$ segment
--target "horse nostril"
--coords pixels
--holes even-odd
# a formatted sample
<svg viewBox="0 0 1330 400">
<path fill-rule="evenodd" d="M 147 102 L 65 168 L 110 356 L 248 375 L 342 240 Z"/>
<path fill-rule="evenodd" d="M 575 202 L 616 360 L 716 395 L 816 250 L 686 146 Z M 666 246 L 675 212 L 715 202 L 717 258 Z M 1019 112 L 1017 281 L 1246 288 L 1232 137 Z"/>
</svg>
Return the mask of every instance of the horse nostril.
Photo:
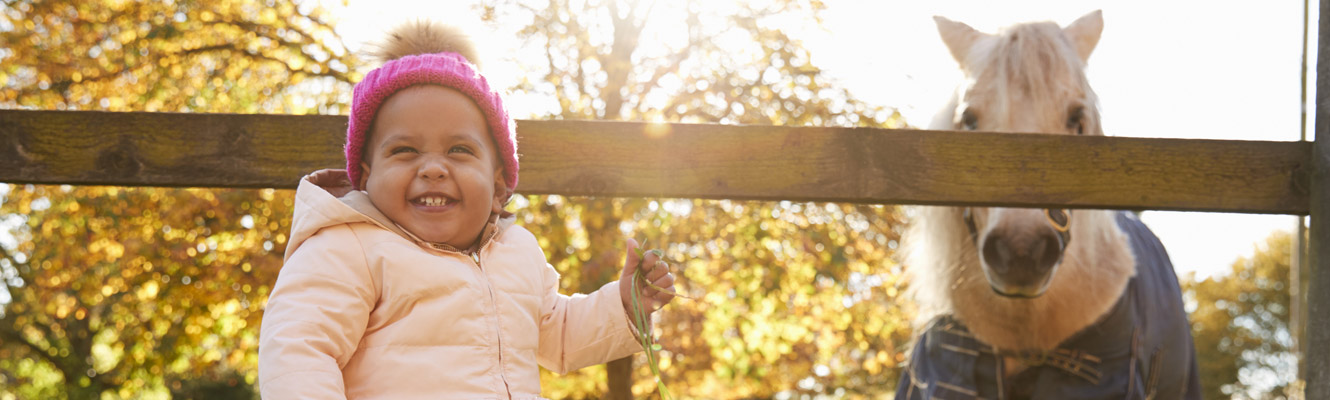
<svg viewBox="0 0 1330 400">
<path fill-rule="evenodd" d="M 1034 264 L 1038 271 L 1042 272 L 1051 269 L 1060 261 L 1065 245 L 1057 235 L 1053 232 L 1044 232 L 1039 235 L 1038 243 L 1035 251 L 1031 253 L 1037 257 Z"/>
<path fill-rule="evenodd" d="M 1009 267 L 1012 255 L 1004 236 L 997 232 L 990 232 L 983 241 L 982 252 L 983 257 L 988 266 L 998 273 L 1006 273 Z"/>
</svg>

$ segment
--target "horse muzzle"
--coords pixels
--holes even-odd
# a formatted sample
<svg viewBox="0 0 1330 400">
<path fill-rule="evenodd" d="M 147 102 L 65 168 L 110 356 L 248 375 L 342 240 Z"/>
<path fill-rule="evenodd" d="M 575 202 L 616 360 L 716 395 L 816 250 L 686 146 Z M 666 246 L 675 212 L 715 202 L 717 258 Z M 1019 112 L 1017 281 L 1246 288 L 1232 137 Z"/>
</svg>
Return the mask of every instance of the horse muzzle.
<svg viewBox="0 0 1330 400">
<path fill-rule="evenodd" d="M 1035 298 L 1046 292 L 1059 265 L 1067 243 L 1056 230 L 1046 227 L 1032 231 L 991 230 L 984 238 L 981 250 L 983 270 L 992 290 L 1002 296 L 1016 298 Z"/>
</svg>

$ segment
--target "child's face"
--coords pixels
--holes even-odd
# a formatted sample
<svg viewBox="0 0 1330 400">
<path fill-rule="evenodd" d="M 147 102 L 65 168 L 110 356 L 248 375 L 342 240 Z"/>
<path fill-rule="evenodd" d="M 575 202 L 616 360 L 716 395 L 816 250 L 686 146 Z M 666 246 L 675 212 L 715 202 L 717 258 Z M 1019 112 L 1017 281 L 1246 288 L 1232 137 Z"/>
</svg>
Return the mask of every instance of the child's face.
<svg viewBox="0 0 1330 400">
<path fill-rule="evenodd" d="M 367 144 L 361 186 L 365 188 L 374 205 L 388 217 L 415 235 L 427 241 L 447 244 L 463 249 L 470 247 L 483 229 L 491 213 L 501 212 L 506 187 L 484 116 L 470 98 L 456 90 L 440 86 L 424 85 L 405 89 L 391 96 L 379 110 Z"/>
</svg>

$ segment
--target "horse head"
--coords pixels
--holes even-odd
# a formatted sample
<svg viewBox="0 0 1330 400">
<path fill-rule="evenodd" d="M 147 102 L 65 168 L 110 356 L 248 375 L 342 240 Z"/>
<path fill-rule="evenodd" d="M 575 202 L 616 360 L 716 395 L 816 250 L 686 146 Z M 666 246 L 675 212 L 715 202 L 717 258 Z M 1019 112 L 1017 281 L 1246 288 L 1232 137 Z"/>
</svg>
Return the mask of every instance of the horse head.
<svg viewBox="0 0 1330 400">
<path fill-rule="evenodd" d="M 912 209 L 910 229 L 903 237 L 909 294 L 919 308 L 914 322 L 918 338 L 897 390 L 897 399 L 941 398 L 951 395 L 969 398 L 1118 398 L 1164 398 L 1198 398 L 1199 389 L 1194 351 L 1180 290 L 1162 243 L 1135 217 L 1121 211 L 923 206 Z M 1085 63 L 1098 42 L 1103 23 L 1097 10 L 1064 27 L 1048 22 L 1017 24 L 990 35 L 946 18 L 936 17 L 938 31 L 966 78 L 930 126 L 933 130 L 988 131 L 1036 134 L 1102 135 L 1096 96 L 1086 81 Z M 1079 359 L 1095 365 L 1095 378 L 1082 375 L 1084 366 Z M 1151 365 L 1143 368 L 1142 357 L 1150 357 Z M 1141 388 L 1142 379 L 1157 383 Z"/>
<path fill-rule="evenodd" d="M 980 32 L 963 23 L 935 16 L 939 34 L 966 76 L 952 101 L 933 122 L 932 129 L 1077 135 L 1102 135 L 1096 97 L 1086 78 L 1085 64 L 1099 39 L 1103 24 L 1101 12 L 1095 11 L 1062 28 L 1051 22 L 1028 23 L 1007 27 L 994 34 Z M 966 208 L 963 216 L 991 289 L 999 295 L 1017 298 L 1033 298 L 1042 295 L 1048 288 L 1070 243 L 1073 214 L 1060 209 Z"/>
<path fill-rule="evenodd" d="M 1135 273 L 1135 261 L 1125 234 L 1117 227 L 1116 211 L 971 207 L 945 207 L 917 206 L 905 242 L 906 272 L 910 281 L 910 296 L 920 308 L 915 321 L 917 327 L 940 315 L 953 315 L 984 342 L 1003 349 L 1050 349 L 1110 311 Z M 938 30 L 965 78 L 947 104 L 928 127 L 935 130 L 1008 132 L 1032 134 L 1104 135 L 1099 120 L 1098 99 L 1086 80 L 1085 64 L 1098 41 L 1104 21 L 1097 10 L 1064 27 L 1048 22 L 1017 24 L 990 34 L 944 18 L 936 18 Z"/>
</svg>

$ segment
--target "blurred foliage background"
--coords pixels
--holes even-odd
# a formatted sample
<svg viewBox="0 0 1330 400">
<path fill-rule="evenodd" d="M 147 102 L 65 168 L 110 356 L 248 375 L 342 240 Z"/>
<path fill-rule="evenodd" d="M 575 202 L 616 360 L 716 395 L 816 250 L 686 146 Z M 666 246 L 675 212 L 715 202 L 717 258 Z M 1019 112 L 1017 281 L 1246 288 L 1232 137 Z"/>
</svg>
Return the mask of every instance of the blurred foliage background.
<svg viewBox="0 0 1330 400">
<path fill-rule="evenodd" d="M 1293 236 L 1287 232 L 1275 232 L 1250 257 L 1236 260 L 1225 275 L 1199 281 L 1192 277 L 1181 278 L 1194 336 L 1205 398 L 1274 399 L 1301 399 L 1302 388 L 1288 374 L 1296 369 L 1298 362 L 1293 332 L 1290 328 L 1290 264 Z"/>
<path fill-rule="evenodd" d="M 292 209 L 291 191 L 0 185 L 0 372 L 0 399 L 91 398 L 256 398 L 256 342 L 263 305 L 280 266 Z M 699 300 L 677 299 L 658 319 L 664 381 L 683 398 L 883 398 L 893 391 L 909 340 L 909 311 L 894 254 L 907 213 L 895 206 L 814 203 L 519 196 L 509 207 L 538 238 L 561 277 L 564 293 L 589 292 L 617 276 L 624 237 L 633 236 L 661 249 L 678 265 L 679 288 Z M 369 67 L 337 34 L 335 14 L 323 3 L 280 0 L 62 2 L 2 0 L 0 14 L 0 108 L 75 110 L 301 114 L 346 114 L 352 86 Z M 654 1 L 507 0 L 474 7 L 485 22 L 521 21 L 523 72 L 512 93 L 547 98 L 558 107 L 526 118 L 635 120 L 723 124 L 904 127 L 906 122 L 891 109 L 865 104 L 827 78 L 799 42 L 780 29 L 782 19 L 818 20 L 823 3 L 813 0 L 773 0 L 751 3 L 680 0 L 663 19 Z M 1232 274 L 1202 282 L 1184 279 L 1209 397 L 1277 397 L 1284 388 L 1291 341 L 1287 327 L 1288 236 L 1276 236 L 1252 259 L 1235 262 Z M 553 398 L 629 398 L 646 396 L 654 387 L 640 356 L 560 376 L 543 374 L 544 395 Z M 644 45 L 644 38 L 667 27 L 681 33 L 668 43 Z"/>
</svg>

